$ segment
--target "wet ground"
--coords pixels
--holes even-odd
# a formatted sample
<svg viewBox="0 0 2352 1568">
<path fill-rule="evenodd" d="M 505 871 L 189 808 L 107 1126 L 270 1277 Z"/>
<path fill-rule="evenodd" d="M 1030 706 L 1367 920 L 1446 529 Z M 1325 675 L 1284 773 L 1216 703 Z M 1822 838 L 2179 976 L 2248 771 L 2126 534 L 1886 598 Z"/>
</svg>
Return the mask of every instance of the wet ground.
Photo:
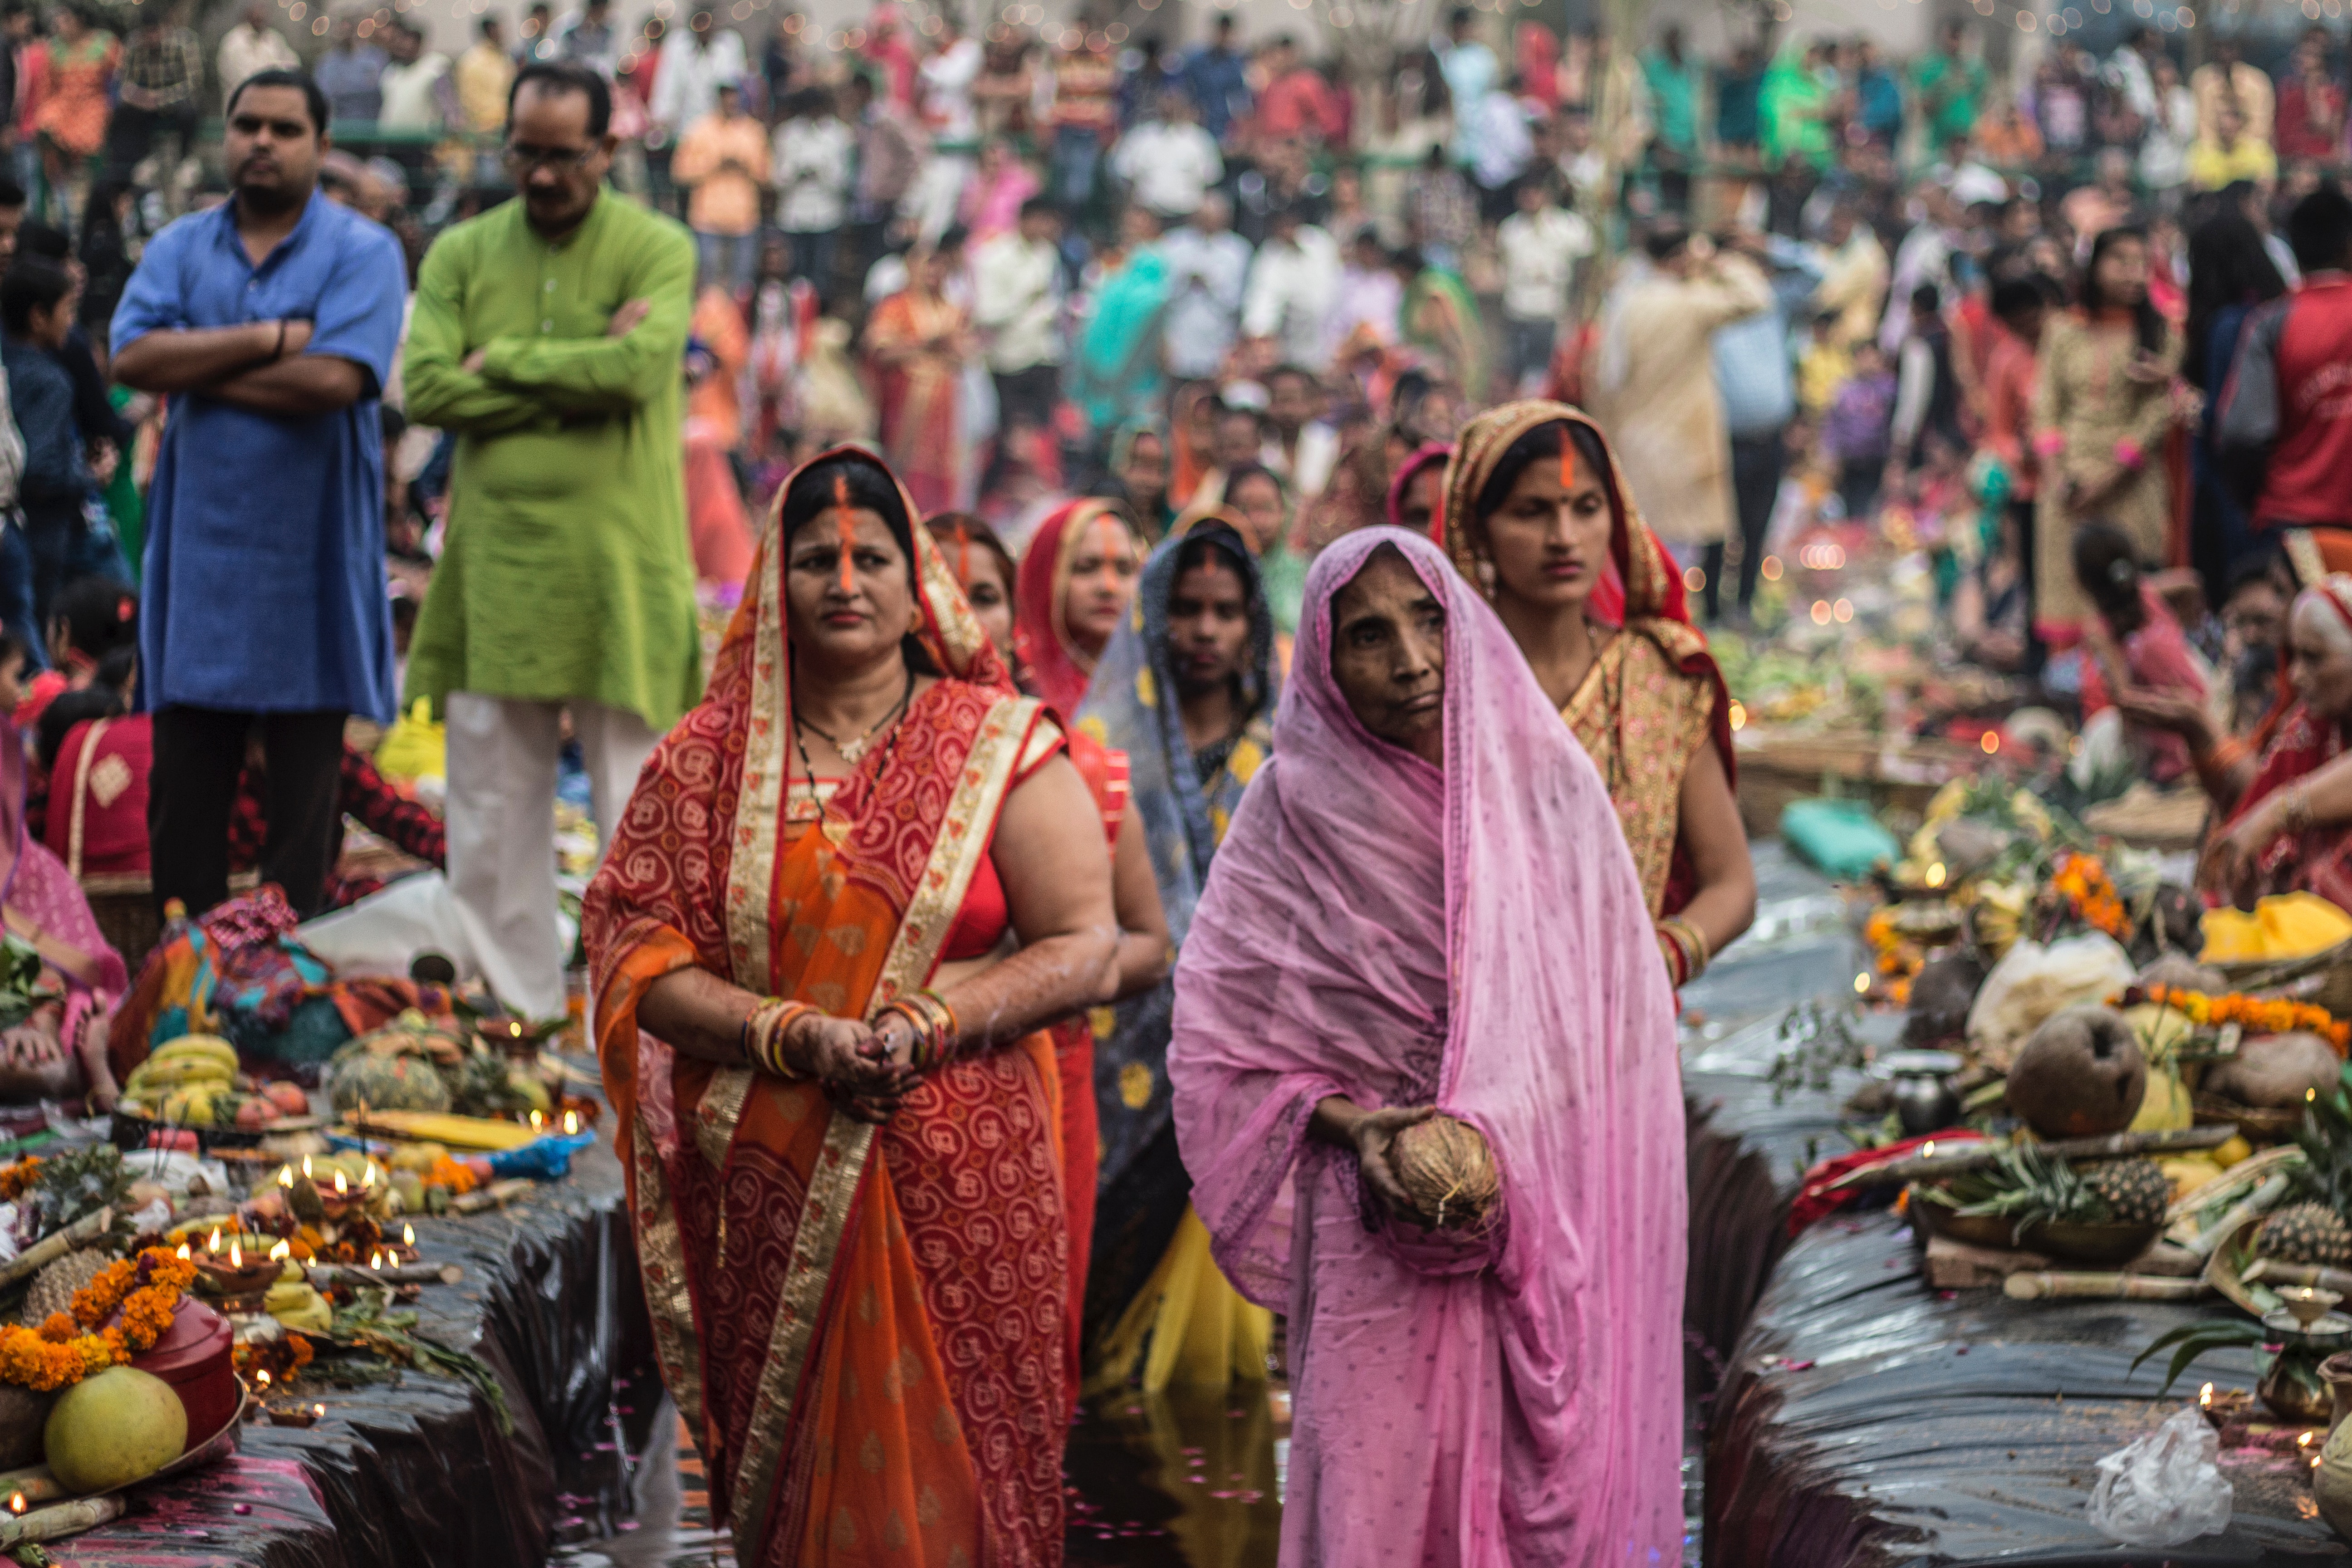
<svg viewBox="0 0 2352 1568">
<path fill-rule="evenodd" d="M 1273 1568 L 1276 1559 L 1287 1428 L 1286 1393 L 1255 1388 L 1219 1396 L 1175 1389 L 1165 1395 L 1113 1397 L 1085 1409 L 1071 1429 L 1065 1470 L 1070 1491 L 1066 1562 L 1074 1568 Z M 1762 1074 L 1775 1054 L 1778 1021 L 1798 1000 L 1849 992 L 1860 961 L 1840 898 L 1820 877 L 1769 842 L 1756 847 L 1760 903 L 1756 925 L 1685 993 L 1685 1061 L 1710 1071 Z M 712 1531 L 698 1458 L 673 1422 L 674 1441 L 658 1445 L 643 1465 L 637 1519 L 612 1539 L 558 1550 L 558 1568 L 734 1568 L 724 1537 Z M 1685 1443 L 1685 1563 L 1698 1562 L 1700 1409 L 1693 1405 Z"/>
</svg>

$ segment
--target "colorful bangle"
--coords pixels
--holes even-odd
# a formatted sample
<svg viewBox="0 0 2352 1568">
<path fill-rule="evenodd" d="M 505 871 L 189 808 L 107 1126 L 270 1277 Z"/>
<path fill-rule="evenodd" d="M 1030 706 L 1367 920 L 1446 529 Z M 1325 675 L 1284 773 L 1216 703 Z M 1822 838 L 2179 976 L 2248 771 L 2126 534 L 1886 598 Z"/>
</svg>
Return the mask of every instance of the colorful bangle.
<svg viewBox="0 0 2352 1568">
<path fill-rule="evenodd" d="M 771 997 L 753 1009 L 742 1024 L 741 1044 L 744 1059 L 755 1068 L 788 1080 L 800 1080 L 808 1076 L 792 1065 L 784 1055 L 785 1036 L 789 1028 L 803 1016 L 820 1011 L 807 1003 Z"/>
<path fill-rule="evenodd" d="M 2058 456 L 2064 448 L 2064 437 L 2060 433 L 2054 430 L 2044 432 L 2035 437 L 2032 444 L 2033 449 L 2038 455 L 2046 458 Z"/>
<path fill-rule="evenodd" d="M 1706 968 L 1711 956 L 1705 935 L 1695 923 L 1681 916 L 1670 916 L 1657 922 L 1656 936 L 1676 990 L 1696 979 Z"/>
<path fill-rule="evenodd" d="M 2127 469 L 2138 470 L 2145 463 L 2145 453 L 2138 444 L 2127 437 L 2117 439 L 2113 447 L 2113 454 L 2117 463 Z"/>
<path fill-rule="evenodd" d="M 952 1007 L 937 993 L 927 988 L 892 1000 L 876 1014 L 877 1026 L 884 1017 L 894 1015 L 907 1022 L 913 1035 L 912 1065 L 919 1071 L 929 1070 L 950 1059 L 959 1042 L 957 1021 Z"/>
</svg>

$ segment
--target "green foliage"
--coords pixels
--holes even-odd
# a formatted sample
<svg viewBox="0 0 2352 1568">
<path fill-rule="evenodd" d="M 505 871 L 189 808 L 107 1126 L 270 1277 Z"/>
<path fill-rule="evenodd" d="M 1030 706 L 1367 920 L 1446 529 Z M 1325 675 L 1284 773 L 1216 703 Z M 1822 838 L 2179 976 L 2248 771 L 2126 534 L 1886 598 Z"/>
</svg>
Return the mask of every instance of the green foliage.
<svg viewBox="0 0 2352 1568">
<path fill-rule="evenodd" d="M 2136 1357 L 2129 1370 L 2136 1373 L 2140 1364 L 2167 1348 L 2176 1348 L 2164 1382 L 2158 1394 L 2160 1398 L 2199 1357 L 2210 1350 L 2242 1347 L 2258 1349 L 2268 1340 L 2268 1332 L 2260 1324 L 2242 1318 L 2230 1319 L 2203 1319 L 2178 1326 L 2157 1338 Z"/>
<path fill-rule="evenodd" d="M 1922 1189 L 1923 1198 L 1942 1203 L 1966 1216 L 1998 1216 L 2012 1220 L 2012 1239 L 2040 1223 L 2105 1224 L 2114 1219 L 2108 1202 L 2065 1161 L 2051 1159 L 2038 1143 L 2020 1142 L 2002 1151 L 1995 1163 L 1947 1178 L 1940 1186 Z"/>
<path fill-rule="evenodd" d="M 110 1144 L 96 1144 L 72 1152 L 44 1156 L 34 1183 L 33 1194 L 41 1215 L 37 1232 L 44 1237 L 70 1225 L 101 1207 L 121 1205 L 127 1198 L 132 1173 L 124 1168 L 121 1152 Z"/>
<path fill-rule="evenodd" d="M 391 1310 L 392 1292 L 387 1289 L 358 1289 L 352 1303 L 336 1310 L 329 1336 L 337 1345 L 368 1352 L 394 1364 L 465 1382 L 488 1403 L 502 1434 L 511 1434 L 514 1422 L 502 1388 L 490 1366 L 475 1356 L 455 1349 L 417 1330 L 418 1315 L 415 1310 Z"/>
<path fill-rule="evenodd" d="M 2335 1088 L 2314 1097 L 2306 1103 L 2305 1118 L 2294 1140 L 2305 1156 L 2303 1168 L 2295 1173 L 2292 1197 L 2321 1203 L 2352 1221 L 2352 1064 L 2346 1065 Z"/>
<path fill-rule="evenodd" d="M 56 987 L 41 984 L 43 960 L 35 946 L 12 932 L 0 935 L 0 1028 L 12 1027 L 23 1022 L 40 1005 L 62 994 Z"/>
<path fill-rule="evenodd" d="M 1843 1001 L 1814 998 L 1794 1006 L 1782 1019 L 1776 1033 L 1781 1047 L 1768 1073 L 1776 1106 L 1791 1091 L 1827 1092 L 1833 1074 L 1839 1068 L 1860 1069 L 1868 1060 L 1868 1048 L 1853 1031 L 1851 1005 Z"/>
</svg>

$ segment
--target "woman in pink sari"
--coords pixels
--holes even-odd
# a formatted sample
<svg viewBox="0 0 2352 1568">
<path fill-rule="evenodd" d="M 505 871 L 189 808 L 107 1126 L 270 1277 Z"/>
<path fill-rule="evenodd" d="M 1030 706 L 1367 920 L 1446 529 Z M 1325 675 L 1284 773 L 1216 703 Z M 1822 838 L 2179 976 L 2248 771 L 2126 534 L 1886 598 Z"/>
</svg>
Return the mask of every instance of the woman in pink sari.
<svg viewBox="0 0 2352 1568">
<path fill-rule="evenodd" d="M 40 985 L 53 995 L 0 1034 L 0 1107 L 85 1097 L 92 1110 L 111 1107 L 119 1092 L 107 1059 L 108 1019 L 129 986 L 125 963 L 103 935 L 79 885 L 59 858 L 28 835 L 25 814 L 26 770 L 24 743 L 14 725 L 0 716 L 0 922 L 9 935 L 31 945 L 41 957 Z"/>
<path fill-rule="evenodd" d="M 1224 837 L 1180 962 L 1170 1066 L 1181 1151 L 1218 1262 L 1245 1296 L 1287 1313 L 1295 1421 L 1282 1535 L 1283 1563 L 1503 1568 L 1674 1561 L 1680 1555 L 1680 1319 L 1685 1238 L 1684 1138 L 1670 996 L 1633 865 L 1601 778 L 1552 710 L 1500 621 L 1424 536 L 1377 527 L 1341 537 L 1315 563 L 1273 747 Z M 1436 1229 L 1416 1216 L 1389 1163 L 1396 1133 L 1437 1110 L 1475 1126 L 1494 1153 L 1503 1196 L 1486 1223 Z"/>
</svg>

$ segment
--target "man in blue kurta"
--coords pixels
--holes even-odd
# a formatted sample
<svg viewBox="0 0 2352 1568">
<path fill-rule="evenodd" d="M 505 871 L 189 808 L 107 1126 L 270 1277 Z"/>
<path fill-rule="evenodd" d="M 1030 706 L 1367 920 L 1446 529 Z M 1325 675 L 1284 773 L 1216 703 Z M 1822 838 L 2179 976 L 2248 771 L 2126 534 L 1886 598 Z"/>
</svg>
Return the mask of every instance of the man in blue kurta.
<svg viewBox="0 0 2352 1568">
<path fill-rule="evenodd" d="M 268 835 L 260 870 L 305 915 L 320 910 L 340 834 L 338 795 L 344 720 L 353 713 L 387 722 L 394 712 L 394 662 L 384 558 L 380 395 L 399 341 L 406 283 L 404 258 L 392 233 L 317 194 L 318 167 L 329 147 L 327 104 L 305 76 L 271 69 L 237 86 L 228 103 L 223 157 L 236 188 L 230 203 L 176 221 L 150 241 L 112 320 L 116 379 L 170 400 L 150 498 L 140 654 L 146 705 L 154 714 L 150 826 L 154 897 L 202 911 L 227 896 L 227 821 L 249 742 L 257 733 L 266 767 Z"/>
</svg>

